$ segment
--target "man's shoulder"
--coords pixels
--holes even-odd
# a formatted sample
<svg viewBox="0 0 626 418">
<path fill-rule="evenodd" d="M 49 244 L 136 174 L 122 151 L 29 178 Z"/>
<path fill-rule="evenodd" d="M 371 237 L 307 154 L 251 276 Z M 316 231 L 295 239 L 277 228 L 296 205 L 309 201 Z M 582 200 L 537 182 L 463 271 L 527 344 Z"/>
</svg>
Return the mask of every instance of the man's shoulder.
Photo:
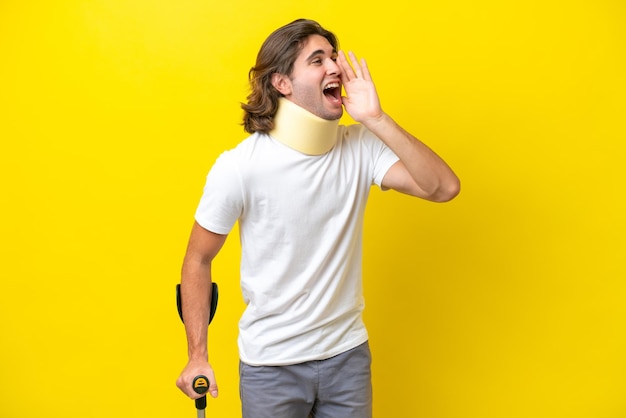
<svg viewBox="0 0 626 418">
<path fill-rule="evenodd" d="M 229 155 L 233 158 L 244 157 L 252 152 L 256 147 L 258 141 L 263 140 L 264 134 L 257 132 L 251 134 L 243 139 L 232 148 L 225 150 L 221 155 Z"/>
<path fill-rule="evenodd" d="M 369 143 L 379 141 L 379 139 L 369 130 L 363 125 L 358 123 L 357 123 L 352 124 L 344 125 L 339 125 L 338 136 L 339 140 L 349 145 L 359 146 L 365 143 Z"/>
</svg>

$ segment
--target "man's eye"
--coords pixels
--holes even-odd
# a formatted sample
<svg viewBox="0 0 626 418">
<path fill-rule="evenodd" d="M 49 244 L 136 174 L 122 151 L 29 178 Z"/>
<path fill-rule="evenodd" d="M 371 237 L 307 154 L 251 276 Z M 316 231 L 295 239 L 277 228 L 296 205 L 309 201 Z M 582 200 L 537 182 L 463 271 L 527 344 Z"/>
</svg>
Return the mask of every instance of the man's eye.
<svg viewBox="0 0 626 418">
<path fill-rule="evenodd" d="M 316 59 L 311 62 L 314 64 L 321 64 L 321 59 Z"/>
</svg>

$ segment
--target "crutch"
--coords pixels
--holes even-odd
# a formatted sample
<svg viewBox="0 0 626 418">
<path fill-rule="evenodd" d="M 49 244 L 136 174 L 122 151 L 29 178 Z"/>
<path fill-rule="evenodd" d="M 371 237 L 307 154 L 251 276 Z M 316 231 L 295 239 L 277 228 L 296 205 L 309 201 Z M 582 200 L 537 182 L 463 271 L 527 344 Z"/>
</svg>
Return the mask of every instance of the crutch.
<svg viewBox="0 0 626 418">
<path fill-rule="evenodd" d="M 216 312 L 218 299 L 218 285 L 212 281 L 209 319 L 207 326 L 211 323 Z M 209 388 L 209 381 L 207 377 L 202 375 L 198 375 L 193 380 L 193 388 L 196 393 L 201 394 L 205 394 Z M 205 395 L 195 400 L 195 404 L 197 411 L 197 418 L 205 418 L 205 411 L 207 403 L 206 400 L 206 395 Z M 177 308 L 180 319 L 184 324 L 184 320 L 182 310 L 182 297 L 180 288 L 180 284 L 176 284 L 176 296 Z"/>
</svg>

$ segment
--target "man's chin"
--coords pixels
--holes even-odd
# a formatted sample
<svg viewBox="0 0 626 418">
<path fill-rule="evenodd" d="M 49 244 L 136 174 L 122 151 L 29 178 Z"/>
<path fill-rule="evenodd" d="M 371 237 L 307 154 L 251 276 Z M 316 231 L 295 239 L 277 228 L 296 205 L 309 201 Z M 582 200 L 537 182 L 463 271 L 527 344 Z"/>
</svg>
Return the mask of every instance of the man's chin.
<svg viewBox="0 0 626 418">
<path fill-rule="evenodd" d="M 336 120 L 341 119 L 341 118 L 343 115 L 343 108 L 335 117 L 330 120 Z"/>
<path fill-rule="evenodd" d="M 341 104 L 339 107 L 335 107 L 333 110 L 328 113 L 328 117 L 323 118 L 325 119 L 330 120 L 337 120 L 341 118 L 343 114 L 343 107 Z"/>
</svg>

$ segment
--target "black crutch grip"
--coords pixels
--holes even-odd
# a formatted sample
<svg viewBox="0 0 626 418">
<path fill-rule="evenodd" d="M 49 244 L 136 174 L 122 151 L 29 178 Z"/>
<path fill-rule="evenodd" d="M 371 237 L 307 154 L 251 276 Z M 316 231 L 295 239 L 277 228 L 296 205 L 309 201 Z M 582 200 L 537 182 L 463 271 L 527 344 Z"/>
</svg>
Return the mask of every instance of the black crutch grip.
<svg viewBox="0 0 626 418">
<path fill-rule="evenodd" d="M 196 408 L 197 409 L 201 410 L 206 409 L 207 404 L 206 395 L 202 397 L 195 400 L 195 404 Z"/>
<path fill-rule="evenodd" d="M 204 394 L 208 391 L 209 387 L 209 381 L 207 377 L 203 375 L 199 375 L 194 378 L 193 383 L 193 388 L 196 393 L 200 394 Z M 207 405 L 206 400 L 206 395 L 202 397 L 195 400 L 196 409 L 205 409 Z"/>
</svg>

